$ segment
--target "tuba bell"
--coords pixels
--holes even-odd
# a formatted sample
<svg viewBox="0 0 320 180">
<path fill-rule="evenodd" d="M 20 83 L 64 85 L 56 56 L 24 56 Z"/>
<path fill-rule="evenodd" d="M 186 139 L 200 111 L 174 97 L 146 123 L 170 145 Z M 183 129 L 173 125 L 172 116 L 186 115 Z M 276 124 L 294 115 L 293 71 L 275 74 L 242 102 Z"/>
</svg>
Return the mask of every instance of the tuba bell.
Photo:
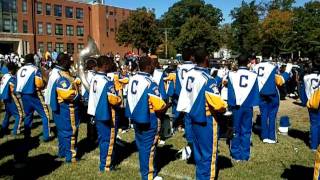
<svg viewBox="0 0 320 180">
<path fill-rule="evenodd" d="M 82 50 L 80 51 L 79 58 L 77 65 L 77 67 L 78 75 L 82 83 L 82 84 L 87 91 L 89 91 L 90 87 L 90 85 L 87 79 L 87 72 L 85 71 L 86 61 L 87 58 L 93 56 L 97 56 L 99 55 L 99 51 L 95 42 L 94 39 L 92 39 L 89 35 L 88 39 L 88 43 L 86 47 Z"/>
</svg>

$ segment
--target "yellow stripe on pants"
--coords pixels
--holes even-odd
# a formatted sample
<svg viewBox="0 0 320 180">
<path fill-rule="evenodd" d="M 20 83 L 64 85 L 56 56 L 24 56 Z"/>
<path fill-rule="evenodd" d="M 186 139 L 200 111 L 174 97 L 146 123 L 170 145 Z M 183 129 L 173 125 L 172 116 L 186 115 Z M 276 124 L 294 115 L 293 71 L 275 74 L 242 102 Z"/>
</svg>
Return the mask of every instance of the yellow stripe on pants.
<svg viewBox="0 0 320 180">
<path fill-rule="evenodd" d="M 72 129 L 71 144 L 71 149 L 72 157 L 71 162 L 76 162 L 76 152 L 75 147 L 76 139 L 76 135 L 77 131 L 75 123 L 75 112 L 74 105 L 72 104 L 69 105 L 70 115 L 70 121 Z"/>
<path fill-rule="evenodd" d="M 211 169 L 210 176 L 210 180 L 214 180 L 215 179 L 216 171 L 216 165 L 217 151 L 218 141 L 217 132 L 218 126 L 216 121 L 214 117 L 212 117 L 213 123 L 213 141 L 212 152 Z"/>
<path fill-rule="evenodd" d="M 42 105 L 46 116 L 48 121 L 48 133 L 50 137 L 50 117 L 48 107 L 45 103 L 44 99 L 40 91 L 37 91 L 38 96 Z"/>
<path fill-rule="evenodd" d="M 159 136 L 159 134 L 161 123 L 159 119 L 157 121 L 158 123 L 157 132 L 152 146 L 150 152 L 149 161 L 149 165 L 148 180 L 153 180 L 154 168 L 154 159 L 155 149 L 158 142 Z"/>
<path fill-rule="evenodd" d="M 15 95 L 13 94 L 12 93 L 12 97 L 17 108 L 19 116 L 19 121 L 17 129 L 17 132 L 20 132 L 21 125 L 23 117 L 23 113 L 21 105 L 19 101 Z"/>
<path fill-rule="evenodd" d="M 115 111 L 112 107 L 111 109 L 112 115 L 112 121 L 110 135 L 109 145 L 108 152 L 106 160 L 106 164 L 105 171 L 110 171 L 111 161 L 112 159 L 113 149 L 115 141 Z"/>
<path fill-rule="evenodd" d="M 315 161 L 314 170 L 314 174 L 313 178 L 314 180 L 318 180 L 319 179 L 320 163 L 320 147 L 319 145 L 315 154 Z"/>
</svg>

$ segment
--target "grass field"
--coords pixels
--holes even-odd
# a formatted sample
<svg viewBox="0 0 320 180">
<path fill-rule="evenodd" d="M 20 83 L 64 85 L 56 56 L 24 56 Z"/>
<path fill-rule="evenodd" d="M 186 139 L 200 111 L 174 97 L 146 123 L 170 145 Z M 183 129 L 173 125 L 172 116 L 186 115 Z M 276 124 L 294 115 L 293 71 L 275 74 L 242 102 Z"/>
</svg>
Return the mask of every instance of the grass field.
<svg viewBox="0 0 320 180">
<path fill-rule="evenodd" d="M 47 143 L 40 142 L 39 137 L 42 131 L 41 121 L 38 118 L 34 123 L 34 128 L 32 133 L 34 138 L 29 145 L 30 149 L 26 168 L 20 169 L 14 168 L 14 154 L 17 154 L 22 147 L 22 136 L 18 136 L 15 140 L 12 136 L 6 136 L 0 140 L 0 179 L 60 179 L 111 179 L 116 180 L 121 179 L 125 180 L 140 179 L 139 172 L 138 155 L 136 151 L 134 140 L 134 133 L 132 130 L 128 133 L 121 135 L 125 143 L 125 147 L 118 147 L 117 150 L 118 163 L 117 170 L 110 173 L 101 173 L 98 171 L 99 157 L 99 149 L 96 147 L 89 147 L 86 143 L 86 125 L 81 123 L 78 141 L 78 148 L 81 158 L 79 162 L 75 164 L 66 164 L 63 160 L 56 157 L 57 151 L 57 139 Z M 294 100 L 281 101 L 280 111 L 278 117 L 285 115 L 289 115 L 291 122 L 291 127 L 288 136 L 278 135 L 278 144 L 271 145 L 263 144 L 260 140 L 258 135 L 253 133 L 252 140 L 251 158 L 249 162 L 232 164 L 226 142 L 222 140 L 219 143 L 219 179 L 311 179 L 313 174 L 313 169 L 314 153 L 308 148 L 309 130 L 309 120 L 306 108 L 294 104 Z M 165 146 L 159 146 L 157 155 L 160 169 L 159 175 L 166 179 L 195 179 L 195 169 L 194 165 L 176 159 L 175 155 L 178 150 L 186 145 L 182 133 L 178 133 L 173 137 L 167 140 Z"/>
</svg>

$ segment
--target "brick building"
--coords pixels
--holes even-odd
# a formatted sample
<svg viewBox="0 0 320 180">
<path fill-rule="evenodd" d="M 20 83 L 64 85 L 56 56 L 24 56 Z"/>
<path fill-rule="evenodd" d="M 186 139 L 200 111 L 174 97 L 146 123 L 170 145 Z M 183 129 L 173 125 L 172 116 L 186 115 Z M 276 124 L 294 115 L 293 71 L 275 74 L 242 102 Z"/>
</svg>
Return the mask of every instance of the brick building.
<svg viewBox="0 0 320 180">
<path fill-rule="evenodd" d="M 69 0 L 0 0 L 0 53 L 17 52 L 22 55 L 34 52 L 39 48 L 42 52 L 51 51 L 54 49 L 61 52 L 66 51 L 77 54 L 86 44 L 88 35 L 94 38 L 101 53 L 104 54 L 111 51 L 114 53 L 119 52 L 121 55 L 133 49 L 130 47 L 119 47 L 115 41 L 115 37 L 120 23 L 130 15 L 131 10 L 104 5 L 100 3 L 87 3 L 83 1 Z"/>
</svg>

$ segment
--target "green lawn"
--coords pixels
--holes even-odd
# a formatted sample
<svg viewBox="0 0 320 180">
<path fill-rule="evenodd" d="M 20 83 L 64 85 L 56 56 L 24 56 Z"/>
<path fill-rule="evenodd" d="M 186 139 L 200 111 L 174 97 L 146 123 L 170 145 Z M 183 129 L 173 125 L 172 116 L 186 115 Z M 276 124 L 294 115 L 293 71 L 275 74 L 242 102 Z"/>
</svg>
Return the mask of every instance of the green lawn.
<svg viewBox="0 0 320 180">
<path fill-rule="evenodd" d="M 66 164 L 63 160 L 56 157 L 57 151 L 57 138 L 48 143 L 44 143 L 38 140 L 42 129 L 41 122 L 38 118 L 34 123 L 33 136 L 33 141 L 28 145 L 30 148 L 28 162 L 26 167 L 22 169 L 18 169 L 14 168 L 14 154 L 19 154 L 24 145 L 20 135 L 15 139 L 11 136 L 7 136 L 0 140 L 0 179 L 18 179 L 22 178 L 27 179 L 97 179 L 140 179 L 139 170 L 138 157 L 134 143 L 134 131 L 122 135 L 123 140 L 126 141 L 125 147 L 118 147 L 118 155 L 120 163 L 117 168 L 117 170 L 110 173 L 101 173 L 98 171 L 99 159 L 99 148 L 91 148 L 87 145 L 85 140 L 86 134 L 86 124 L 81 124 L 78 140 L 79 144 L 78 148 L 81 155 L 81 160 L 75 164 Z M 227 142 L 222 140 L 219 143 L 219 179 L 312 179 L 314 154 L 307 146 L 308 140 L 309 122 L 306 108 L 293 104 L 293 100 L 282 101 L 278 117 L 285 115 L 289 115 L 292 125 L 288 136 L 278 135 L 279 144 L 270 145 L 263 144 L 260 140 L 257 134 L 253 133 L 252 142 L 251 158 L 249 162 L 233 164 L 230 159 Z M 166 145 L 158 147 L 158 158 L 161 169 L 160 174 L 164 179 L 195 179 L 195 169 L 194 165 L 175 159 L 176 152 L 186 144 L 182 133 L 178 133 L 173 137 L 167 140 Z"/>
</svg>

